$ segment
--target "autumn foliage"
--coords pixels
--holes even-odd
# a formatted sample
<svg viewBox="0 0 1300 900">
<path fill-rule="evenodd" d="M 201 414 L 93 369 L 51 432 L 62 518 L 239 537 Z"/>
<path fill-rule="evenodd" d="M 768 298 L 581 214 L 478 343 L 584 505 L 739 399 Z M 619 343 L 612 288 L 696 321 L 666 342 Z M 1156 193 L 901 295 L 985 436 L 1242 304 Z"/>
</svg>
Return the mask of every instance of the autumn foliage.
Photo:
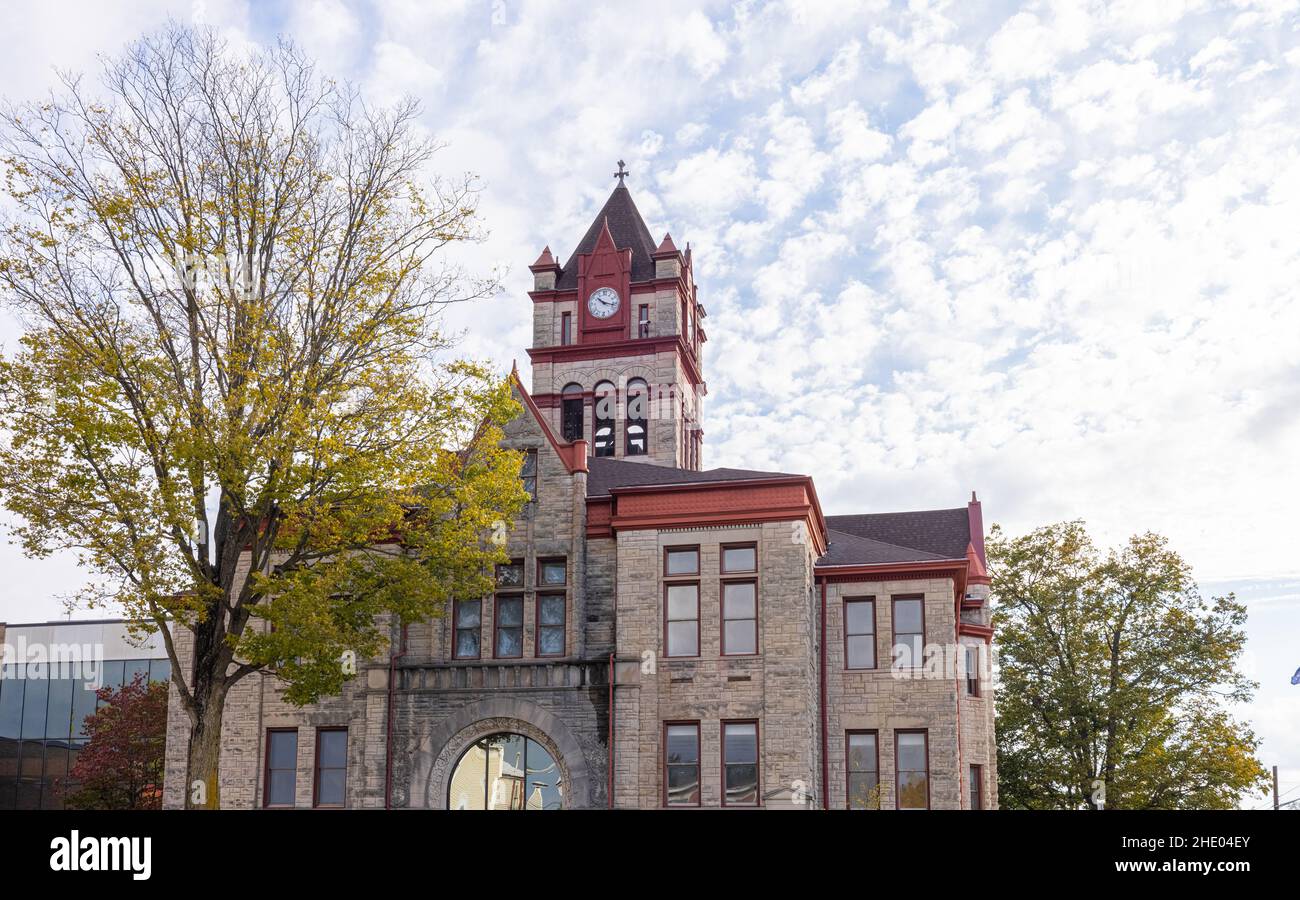
<svg viewBox="0 0 1300 900">
<path fill-rule="evenodd" d="M 168 692 L 166 682 L 149 682 L 141 672 L 134 680 L 118 689 L 103 687 L 97 693 L 102 706 L 86 719 L 85 729 L 89 739 L 69 775 L 65 805 L 68 809 L 157 809 L 161 807 Z"/>
</svg>

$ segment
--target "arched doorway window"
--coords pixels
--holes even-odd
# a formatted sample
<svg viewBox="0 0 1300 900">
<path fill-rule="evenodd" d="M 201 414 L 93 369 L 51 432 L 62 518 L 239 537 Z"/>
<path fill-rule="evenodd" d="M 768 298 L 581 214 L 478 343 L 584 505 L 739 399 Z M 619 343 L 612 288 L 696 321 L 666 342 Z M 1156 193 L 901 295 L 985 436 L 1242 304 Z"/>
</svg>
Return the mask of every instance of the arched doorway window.
<svg viewBox="0 0 1300 900">
<path fill-rule="evenodd" d="M 565 789 L 559 765 L 550 753 L 537 741 L 516 733 L 498 733 L 477 740 L 463 753 L 451 776 L 447 808 L 454 810 L 529 810 L 562 809 Z"/>
<path fill-rule="evenodd" d="M 625 451 L 627 456 L 642 455 L 648 453 L 647 426 L 649 395 L 647 383 L 639 378 L 628 381 L 627 389 L 626 447 Z"/>
<path fill-rule="evenodd" d="M 617 408 L 617 393 L 613 384 L 606 380 L 596 385 L 593 391 L 593 420 L 594 424 L 593 437 L 593 455 L 599 457 L 615 457 L 615 420 Z"/>
<path fill-rule="evenodd" d="M 563 388 L 561 395 L 562 427 L 562 439 L 569 442 L 584 438 L 584 404 L 583 391 L 580 385 L 571 383 Z"/>
</svg>

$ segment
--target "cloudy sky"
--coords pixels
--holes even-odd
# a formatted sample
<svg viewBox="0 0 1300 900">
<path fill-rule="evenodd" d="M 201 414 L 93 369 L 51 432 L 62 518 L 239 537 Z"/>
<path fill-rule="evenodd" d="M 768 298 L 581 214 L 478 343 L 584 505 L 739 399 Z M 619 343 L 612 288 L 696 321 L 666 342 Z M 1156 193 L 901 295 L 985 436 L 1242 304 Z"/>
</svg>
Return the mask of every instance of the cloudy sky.
<svg viewBox="0 0 1300 900">
<path fill-rule="evenodd" d="M 167 17 L 210 24 L 242 42 L 290 35 L 334 74 L 355 80 L 378 101 L 419 96 L 428 130 L 446 143 L 438 167 L 481 175 L 487 239 L 470 262 L 507 271 L 502 296 L 456 314 L 465 352 L 508 368 L 530 341 L 527 265 L 547 243 L 565 258 L 612 187 L 616 159 L 626 159 L 634 198 L 654 233 L 692 244 L 708 320 L 705 464 L 813 472 L 827 513 L 960 505 L 977 488 L 989 519 L 1014 531 L 1081 516 L 1104 544 L 1148 528 L 1165 534 L 1193 564 L 1205 592 L 1238 591 L 1252 611 L 1246 668 L 1264 687 L 1246 714 L 1265 741 L 1261 756 L 1300 795 L 1300 688 L 1287 684 L 1300 659 L 1300 301 L 1300 14 L 1294 0 L 1136 0 L 1114 3 L 727 3 L 579 4 L 515 1 L 206 3 L 6 3 L 0 14 L 0 91 L 17 100 L 46 90 L 53 66 L 81 70 Z M 0 620 L 52 619 L 78 575 L 66 562 L 32 562 L 3 547 Z M 12 347 L 14 325 L 4 322 L 0 340 Z"/>
</svg>

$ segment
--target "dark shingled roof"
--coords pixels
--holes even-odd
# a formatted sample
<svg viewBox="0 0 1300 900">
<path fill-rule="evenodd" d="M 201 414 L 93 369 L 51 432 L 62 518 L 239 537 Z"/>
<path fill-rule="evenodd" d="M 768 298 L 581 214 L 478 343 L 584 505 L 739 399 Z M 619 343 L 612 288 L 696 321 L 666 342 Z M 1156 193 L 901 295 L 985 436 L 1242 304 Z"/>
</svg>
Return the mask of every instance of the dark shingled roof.
<svg viewBox="0 0 1300 900">
<path fill-rule="evenodd" d="M 844 565 L 931 559 L 965 559 L 970 539 L 968 510 L 964 507 L 954 509 L 834 516 L 825 517 L 831 538 L 828 553 L 818 562 L 823 565 Z M 877 558 L 900 551 L 908 553 L 906 557 L 895 559 Z"/>
<path fill-rule="evenodd" d="M 656 245 L 627 188 L 621 184 L 616 187 L 567 261 L 557 282 L 557 290 L 576 289 L 578 281 L 578 255 L 591 253 L 597 243 L 603 221 L 608 219 L 611 235 L 618 249 L 632 248 L 631 277 L 632 283 L 654 279 L 655 268 L 652 256 L 656 251 Z"/>
<path fill-rule="evenodd" d="M 826 554 L 818 560 L 818 565 L 856 565 L 918 561 L 928 559 L 938 560 L 945 558 L 940 555 L 894 544 L 857 536 L 833 529 L 828 529 L 828 548 Z"/>
<path fill-rule="evenodd" d="M 587 486 L 587 497 L 607 496 L 612 488 L 721 482 L 774 478 L 803 477 L 792 474 L 727 468 L 719 468 L 701 471 L 690 470 L 645 463 L 637 463 L 605 457 L 592 457 L 588 459 L 589 471 Z"/>
</svg>

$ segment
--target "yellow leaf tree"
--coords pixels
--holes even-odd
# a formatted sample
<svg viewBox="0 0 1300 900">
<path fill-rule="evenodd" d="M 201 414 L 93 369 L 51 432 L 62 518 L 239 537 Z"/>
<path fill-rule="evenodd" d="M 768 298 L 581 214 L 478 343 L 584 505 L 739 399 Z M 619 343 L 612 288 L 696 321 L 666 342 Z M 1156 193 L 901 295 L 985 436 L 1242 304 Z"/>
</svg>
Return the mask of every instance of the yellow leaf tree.
<svg viewBox="0 0 1300 900">
<path fill-rule="evenodd" d="M 451 596 L 486 593 L 490 566 L 503 551 L 484 537 L 525 503 L 517 453 L 500 449 L 501 428 L 517 411 L 506 382 L 478 364 L 452 359 L 438 321 L 447 304 L 495 294 L 493 282 L 469 278 L 449 260 L 453 244 L 478 239 L 474 181 L 436 178 L 428 170 L 437 147 L 419 135 L 414 102 L 376 110 L 349 87 L 324 79 L 291 44 L 258 51 L 229 47 L 212 32 L 175 26 L 144 38 L 104 65 L 97 95 L 72 76 L 48 102 L 8 108 L 0 126 L 10 212 L 0 234 L 0 294 L 26 324 L 21 346 L 0 362 L 0 500 L 18 519 L 16 534 L 28 555 L 73 549 L 95 574 L 86 594 L 91 604 L 114 602 L 166 644 L 174 687 L 189 730 L 187 803 L 217 808 L 222 711 L 232 686 L 255 671 L 274 671 L 297 704 L 339 691 L 351 672 L 341 659 L 379 655 L 401 623 L 437 615 Z M 193 665 L 182 666 L 175 638 L 192 631 Z"/>
</svg>

